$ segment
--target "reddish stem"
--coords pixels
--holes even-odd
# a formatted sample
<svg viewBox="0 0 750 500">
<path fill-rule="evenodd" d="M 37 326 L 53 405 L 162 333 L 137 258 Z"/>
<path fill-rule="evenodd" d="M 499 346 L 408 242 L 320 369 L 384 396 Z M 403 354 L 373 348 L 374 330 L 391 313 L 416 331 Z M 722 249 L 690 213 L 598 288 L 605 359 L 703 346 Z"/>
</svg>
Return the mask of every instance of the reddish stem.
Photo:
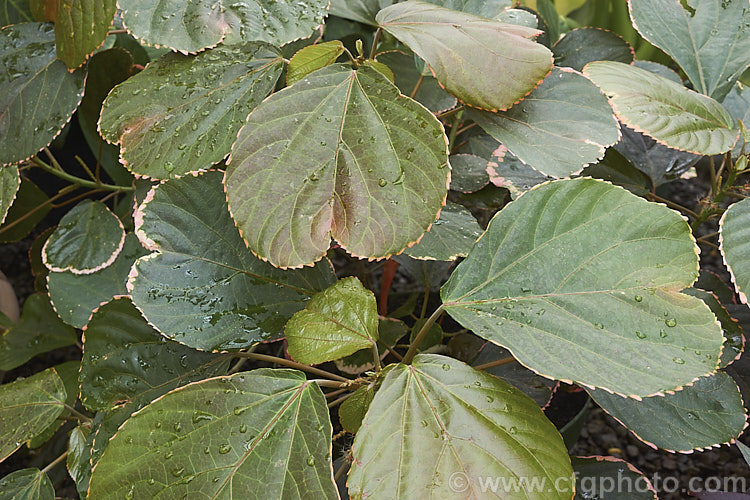
<svg viewBox="0 0 750 500">
<path fill-rule="evenodd" d="M 387 316 L 388 306 L 388 298 L 391 285 L 394 277 L 399 266 L 398 262 L 392 259 L 388 259 L 383 267 L 381 285 L 381 290 L 379 304 L 379 314 L 383 316 Z"/>
</svg>

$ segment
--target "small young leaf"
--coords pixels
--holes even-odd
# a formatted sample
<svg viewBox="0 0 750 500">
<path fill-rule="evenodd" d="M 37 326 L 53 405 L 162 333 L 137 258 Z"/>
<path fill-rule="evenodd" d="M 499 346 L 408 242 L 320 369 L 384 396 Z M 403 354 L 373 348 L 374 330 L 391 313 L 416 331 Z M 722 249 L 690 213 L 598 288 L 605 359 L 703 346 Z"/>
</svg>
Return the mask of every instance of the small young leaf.
<svg viewBox="0 0 750 500">
<path fill-rule="evenodd" d="M 53 368 L 51 368 L 27 378 L 4 384 L 0 388 L 0 420 L 3 424 L 0 428 L 0 461 L 4 460 L 20 447 L 23 443 L 31 439 L 48 427 L 63 412 L 66 395 L 64 386 L 62 381 Z"/>
<path fill-rule="evenodd" d="M 746 199 L 732 205 L 724 214 L 720 222 L 720 247 L 726 265 L 731 274 L 733 283 L 742 303 L 748 304 L 747 294 L 750 289 L 750 200 Z"/>
<path fill-rule="evenodd" d="M 609 98 L 620 121 L 635 130 L 646 134 L 669 147 L 703 155 L 712 155 L 725 152 L 732 148 L 738 137 L 738 132 L 731 117 L 719 103 L 712 99 L 688 89 L 677 83 L 643 69 L 617 62 L 599 61 L 588 64 L 583 72 L 599 86 Z"/>
<path fill-rule="evenodd" d="M 460 205 L 447 201 L 447 205 L 441 210 L 439 219 L 435 221 L 429 230 L 416 245 L 406 249 L 404 253 L 415 259 L 449 261 L 453 261 L 460 257 L 465 257 L 481 234 L 482 230 L 474 216 L 465 208 Z"/>
<path fill-rule="evenodd" d="M 274 94 L 250 114 L 234 145 L 225 180 L 230 210 L 244 238 L 254 253 L 279 267 L 300 267 L 319 260 L 329 248 L 331 236 L 356 257 L 381 258 L 401 251 L 419 238 L 435 219 L 446 196 L 449 173 L 445 135 L 441 123 L 423 106 L 404 96 L 381 74 L 368 66 L 354 70 L 348 65 L 336 64 L 317 71 L 292 86 Z"/>
<path fill-rule="evenodd" d="M 88 477 L 86 472 L 91 466 L 88 462 L 90 455 L 90 448 L 87 443 L 91 430 L 85 426 L 78 426 L 71 431 L 68 443 L 68 454 L 66 462 L 68 472 L 77 485 L 82 483 L 84 477 Z"/>
<path fill-rule="evenodd" d="M 605 498 L 609 500 L 658 500 L 657 494 L 652 484 L 646 476 L 632 465 L 620 459 L 606 456 L 593 456 L 591 457 L 572 457 L 572 464 L 576 478 L 576 495 L 573 500 L 585 500 L 593 498 Z M 630 487 L 609 489 L 610 484 L 625 485 Z"/>
<path fill-rule="evenodd" d="M 55 24 L 55 33 L 57 57 L 65 63 L 71 69 L 77 68 L 98 48 L 102 45 L 113 20 L 117 8 L 116 0 L 68 0 L 56 2 L 57 8 Z"/>
<path fill-rule="evenodd" d="M 607 183 L 589 178 L 549 182 L 534 188 L 498 212 L 469 255 L 456 269 L 440 293 L 446 310 L 457 321 L 480 336 L 507 348 L 523 365 L 548 378 L 571 381 L 623 394 L 642 397 L 675 389 L 716 370 L 723 341 L 722 332 L 709 308 L 699 299 L 679 293 L 697 279 L 698 252 L 687 223 L 677 212 L 644 200 Z"/>
<path fill-rule="evenodd" d="M 194 53 L 221 43 L 230 45 L 253 41 L 263 41 L 275 45 L 282 45 L 293 40 L 308 36 L 315 28 L 323 23 L 329 0 L 310 0 L 303 2 L 293 2 L 270 0 L 255 0 L 251 2 L 218 2 L 203 0 L 119 0 L 118 4 L 123 12 L 123 23 L 133 35 L 147 44 L 164 46 L 183 53 Z"/>
<path fill-rule="evenodd" d="M 85 72 L 81 70 L 69 73 L 64 63 L 56 58 L 53 28 L 51 24 L 23 23 L 5 27 L 0 30 L 0 66 L 5 68 L 4 75 L 0 79 L 0 165 L 20 162 L 34 155 L 52 142 L 69 120 L 82 98 Z"/>
<path fill-rule="evenodd" d="M 88 498 L 134 498 L 177 497 L 196 492 L 214 498 L 264 499 L 269 498 L 337 498 L 330 453 L 332 428 L 325 399 L 317 384 L 308 382 L 302 373 L 289 370 L 260 369 L 231 376 L 204 380 L 170 392 L 131 417 L 114 436 L 93 470 Z M 143 477 L 155 478 L 155 482 L 143 481 Z"/>
<path fill-rule="evenodd" d="M 0 500 L 55 500 L 55 491 L 52 483 L 46 473 L 35 468 L 27 468 L 25 469 L 17 470 L 6 476 L 0 479 Z"/>
<path fill-rule="evenodd" d="M 395 4 L 382 10 L 376 16 L 378 25 L 397 38 L 427 62 L 437 78 L 446 89 L 464 103 L 477 108 L 491 110 L 506 110 L 525 96 L 541 82 L 552 66 L 552 54 L 547 48 L 531 40 L 541 32 L 537 30 L 488 19 L 471 14 L 455 11 L 417 0 Z"/>
<path fill-rule="evenodd" d="M 555 483 L 560 488 L 541 497 L 529 490 L 498 490 L 493 494 L 508 499 L 534 498 L 569 499 L 571 493 L 561 493 L 564 488 L 572 491 L 572 471 L 568 454 L 560 435 L 534 402 L 505 382 L 445 356 L 419 354 L 411 365 L 397 364 L 388 372 L 370 406 L 352 446 L 353 460 L 347 483 L 351 498 L 379 497 L 386 498 L 424 498 L 426 484 L 430 486 L 430 495 L 435 498 L 480 497 L 479 479 L 488 476 L 502 478 L 534 477 Z M 457 473 L 465 482 L 452 482 Z"/>
<path fill-rule="evenodd" d="M 721 371 L 711 376 L 699 378 L 693 385 L 663 397 L 656 396 L 637 401 L 611 394 L 599 389 L 588 391 L 594 401 L 636 435 L 639 439 L 656 448 L 685 453 L 708 448 L 731 441 L 741 434 L 745 426 L 746 415 L 741 395 L 737 385 L 730 376 Z"/>
<path fill-rule="evenodd" d="M 304 47 L 300 50 L 290 59 L 287 70 L 287 85 L 291 85 L 313 72 L 317 70 L 332 64 L 343 54 L 345 49 L 343 43 L 339 40 L 334 40 Z"/>
<path fill-rule="evenodd" d="M 176 177 L 188 172 L 207 169 L 227 155 L 248 113 L 260 103 L 273 89 L 283 69 L 283 59 L 276 48 L 264 43 L 253 42 L 242 45 L 221 47 L 193 56 L 171 53 L 148 65 L 146 69 L 116 86 L 104 101 L 99 127 L 103 137 L 112 144 L 120 143 L 120 159 L 129 170 L 137 174 L 160 179 Z"/>
<path fill-rule="evenodd" d="M 356 434 L 358 431 L 373 399 L 375 394 L 375 388 L 370 386 L 363 386 L 358 389 L 340 405 L 338 412 L 340 424 L 348 433 Z"/>
<path fill-rule="evenodd" d="M 365 288 L 356 277 L 347 277 L 339 281 L 327 289 L 317 294 L 309 301 L 304 310 L 298 312 L 290 319 L 285 328 L 285 332 L 290 356 L 298 362 L 311 365 L 333 360 L 352 354 L 361 349 L 370 347 L 378 340 L 378 323 L 377 304 L 373 293 Z"/>
<path fill-rule="evenodd" d="M 633 63 L 635 55 L 631 46 L 617 34 L 606 30 L 590 27 L 586 27 L 570 31 L 552 47 L 556 65 L 568 67 L 581 71 L 588 62 L 604 60 L 617 61 L 628 64 Z"/>
<path fill-rule="evenodd" d="M 619 140 L 619 128 L 611 108 L 602 92 L 586 78 L 573 70 L 553 68 L 552 73 L 526 98 L 508 111 L 496 113 L 471 110 L 466 116 L 477 122 L 486 132 L 499 141 L 524 163 L 545 174 L 556 177 L 565 177 L 582 170 L 587 164 L 595 162 L 604 156 L 605 149 Z"/>
<path fill-rule="evenodd" d="M 131 271 L 128 288 L 135 304 L 154 327 L 167 337 L 194 348 L 205 350 L 242 349 L 280 334 L 287 320 L 304 305 L 311 296 L 332 284 L 335 279 L 330 263 L 326 261 L 311 269 L 283 271 L 254 257 L 245 245 L 229 214 L 222 184 L 222 172 L 210 171 L 205 173 L 170 180 L 152 189 L 135 213 L 136 232 L 142 244 L 155 252 L 137 260 Z"/>
<path fill-rule="evenodd" d="M 8 166 L 6 167 L 0 167 L 0 225 L 2 225 L 12 204 L 15 199 L 21 183 L 21 181 L 17 166 Z"/>
</svg>

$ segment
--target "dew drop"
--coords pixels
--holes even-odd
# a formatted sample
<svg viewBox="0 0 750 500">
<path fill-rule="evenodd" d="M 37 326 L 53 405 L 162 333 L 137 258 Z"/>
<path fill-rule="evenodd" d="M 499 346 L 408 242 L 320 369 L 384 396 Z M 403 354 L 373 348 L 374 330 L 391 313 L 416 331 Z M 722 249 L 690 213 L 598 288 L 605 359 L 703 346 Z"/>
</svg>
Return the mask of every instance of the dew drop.
<svg viewBox="0 0 750 500">
<path fill-rule="evenodd" d="M 674 359 L 673 357 L 673 362 L 680 365 L 685 364 L 685 362 L 682 358 L 676 357 Z"/>
<path fill-rule="evenodd" d="M 636 336 L 640 339 L 644 339 L 648 336 L 646 334 L 639 331 L 636 331 Z"/>
<path fill-rule="evenodd" d="M 230 452 L 232 448 L 231 445 L 225 443 L 219 446 L 219 450 L 218 450 L 220 454 L 226 454 Z"/>
<path fill-rule="evenodd" d="M 634 298 L 635 301 L 638 302 L 642 302 L 643 298 L 643 297 L 639 295 L 635 295 Z"/>
<path fill-rule="evenodd" d="M 665 320 L 665 324 L 669 327 L 675 327 L 677 324 L 676 320 L 674 318 L 670 318 Z"/>
</svg>

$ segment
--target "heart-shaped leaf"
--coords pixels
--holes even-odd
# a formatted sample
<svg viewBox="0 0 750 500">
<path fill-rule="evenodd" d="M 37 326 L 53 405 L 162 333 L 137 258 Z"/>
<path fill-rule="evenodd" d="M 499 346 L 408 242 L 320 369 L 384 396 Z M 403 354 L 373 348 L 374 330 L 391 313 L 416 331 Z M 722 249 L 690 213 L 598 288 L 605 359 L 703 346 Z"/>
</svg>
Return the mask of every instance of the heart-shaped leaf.
<svg viewBox="0 0 750 500">
<path fill-rule="evenodd" d="M 5 27 L 0 30 L 0 66 L 6 68 L 0 80 L 0 165 L 20 162 L 34 155 L 48 145 L 55 138 L 70 119 L 82 98 L 85 73 L 81 70 L 69 73 L 64 63 L 56 58 L 53 28 L 51 24 L 23 23 Z"/>
<path fill-rule="evenodd" d="M 441 123 L 427 110 L 409 98 L 399 95 L 398 89 L 376 70 L 365 66 L 355 71 L 345 64 L 336 64 L 317 71 L 290 87 L 274 94 L 250 114 L 234 145 L 225 180 L 230 210 L 243 236 L 254 253 L 279 267 L 300 267 L 320 259 L 328 249 L 332 237 L 356 257 L 381 258 L 401 251 L 419 238 L 435 219 L 446 196 L 449 175 L 446 140 Z"/>
<path fill-rule="evenodd" d="M 221 374 L 227 368 L 229 360 L 220 356 L 198 351 L 172 341 L 167 341 L 146 322 L 128 298 L 119 298 L 107 303 L 98 309 L 85 329 L 82 366 L 80 371 L 81 401 L 90 410 L 105 410 L 123 402 L 139 401 L 148 402 L 176 387 L 198 380 Z"/>
<path fill-rule="evenodd" d="M 116 0 L 69 0 L 62 2 L 56 2 L 56 9 L 55 32 L 57 57 L 64 62 L 71 69 L 78 67 L 98 48 L 102 45 L 112 23 L 117 7 Z"/>
<path fill-rule="evenodd" d="M 721 371 L 711 376 L 698 379 L 694 384 L 672 394 L 651 397 L 638 401 L 614 395 L 602 390 L 588 390 L 591 397 L 606 411 L 634 433 L 638 438 L 656 448 L 686 453 L 696 450 L 706 449 L 729 442 L 739 437 L 745 426 L 746 415 L 741 394 L 736 384 L 730 376 Z"/>
<path fill-rule="evenodd" d="M 167 337 L 194 348 L 206 350 L 241 349 L 280 334 L 286 321 L 314 294 L 326 288 L 336 280 L 330 264 L 327 260 L 314 268 L 294 271 L 282 271 L 254 257 L 248 250 L 228 213 L 221 172 L 212 171 L 168 181 L 152 189 L 135 213 L 136 232 L 142 244 L 155 252 L 136 260 L 127 286 L 134 302 L 151 324 Z"/>
<path fill-rule="evenodd" d="M 480 479 L 487 477 L 506 479 L 533 477 L 556 483 L 558 488 L 539 493 L 524 489 L 524 485 L 513 482 L 516 490 L 506 490 L 504 481 L 494 495 L 507 499 L 537 498 L 544 499 L 569 499 L 573 487 L 570 460 L 560 434 L 532 400 L 505 382 L 445 356 L 419 354 L 412 365 L 392 365 L 370 405 L 352 448 L 353 461 L 347 484 L 351 498 L 381 497 L 390 499 L 481 497 Z"/>
<path fill-rule="evenodd" d="M 52 483 L 46 473 L 35 468 L 28 468 L 15 471 L 0 480 L 0 500 L 55 500 L 55 491 Z"/>
<path fill-rule="evenodd" d="M 546 47 L 531 40 L 541 32 L 535 29 L 487 19 L 476 15 L 456 11 L 417 0 L 395 4 L 382 10 L 375 16 L 379 26 L 397 38 L 427 62 L 435 76 L 446 89 L 464 103 L 477 108 L 491 110 L 504 110 L 509 108 L 535 88 L 548 73 L 552 65 L 552 54 Z"/>
<path fill-rule="evenodd" d="M 290 59 L 287 70 L 286 85 L 291 85 L 313 72 L 334 63 L 344 52 L 345 48 L 343 44 L 339 39 L 308 46 L 301 49 Z"/>
<path fill-rule="evenodd" d="M 630 64 L 634 61 L 635 55 L 631 46 L 616 33 L 593 27 L 585 27 L 572 30 L 568 33 L 552 47 L 556 65 L 568 67 L 581 71 L 586 64 L 593 61 L 610 60 Z"/>
<path fill-rule="evenodd" d="M 131 417 L 112 439 L 92 473 L 88 498 L 131 498 L 179 497 L 197 492 L 212 498 L 337 498 L 331 462 L 331 425 L 324 395 L 317 385 L 306 380 L 304 374 L 289 370 L 260 369 L 231 376 L 204 380 L 170 392 Z M 153 482 L 142 480 L 143 476 L 153 478 Z"/>
<path fill-rule="evenodd" d="M 717 369 L 723 334 L 711 310 L 699 299 L 679 293 L 697 279 L 698 252 L 686 221 L 676 212 L 633 195 L 627 191 L 598 180 L 581 178 L 541 184 L 504 208 L 495 217 L 466 260 L 461 263 L 441 291 L 445 310 L 459 322 L 480 336 L 507 348 L 523 365 L 544 376 L 639 397 L 673 390 Z"/>
<path fill-rule="evenodd" d="M 27 378 L 22 379 L 0 386 L 0 421 L 4 422 L 0 429 L 0 461 L 4 460 L 20 447 L 24 443 L 46 429 L 63 412 L 66 395 L 62 381 L 53 368 L 51 368 Z"/>
<path fill-rule="evenodd" d="M 84 200 L 64 215 L 57 227 L 47 240 L 42 250 L 43 262 L 50 271 L 59 272 L 69 271 L 75 274 L 91 274 L 109 267 L 116 259 L 123 247 L 126 234 L 122 222 L 106 205 L 98 201 Z"/>
<path fill-rule="evenodd" d="M 17 166 L 8 166 L 6 167 L 0 167 L 0 226 L 4 222 L 9 209 L 15 199 L 21 183 L 21 181 Z"/>
<path fill-rule="evenodd" d="M 712 155 L 722 153 L 732 148 L 738 135 L 731 117 L 719 103 L 710 98 L 685 88 L 681 85 L 651 72 L 623 63 L 607 61 L 589 63 L 583 72 L 596 83 L 609 98 L 620 121 L 626 125 L 653 138 L 669 147 L 703 155 Z"/>
<path fill-rule="evenodd" d="M 466 116 L 478 123 L 486 132 L 499 141 L 524 163 L 545 174 L 557 177 L 565 177 L 582 170 L 588 164 L 603 158 L 605 149 L 620 140 L 618 125 L 606 98 L 598 88 L 586 78 L 571 69 L 554 68 L 548 77 L 522 101 L 508 111 L 496 113 L 471 110 Z"/>
<path fill-rule="evenodd" d="M 0 370 L 11 370 L 25 363 L 33 357 L 39 354 L 75 344 L 78 337 L 75 330 L 61 321 L 51 306 L 48 298 L 44 295 L 37 293 L 28 297 L 24 303 L 20 321 L 0 335 Z"/>
<path fill-rule="evenodd" d="M 442 209 L 439 219 L 435 221 L 429 230 L 416 245 L 405 250 L 406 254 L 415 259 L 453 261 L 460 257 L 465 257 L 471 249 L 482 231 L 476 219 L 467 209 L 460 205 L 448 201 L 446 206 Z"/>
<path fill-rule="evenodd" d="M 724 214 L 720 222 L 720 246 L 724 261 L 731 275 L 736 291 L 743 303 L 748 304 L 747 294 L 750 289 L 750 200 L 745 199 L 732 205 Z"/>
<path fill-rule="evenodd" d="M 329 0 L 309 0 L 302 2 L 281 2 L 274 0 L 256 0 L 230 3 L 205 0 L 119 0 L 118 4 L 123 12 L 123 23 L 135 37 L 150 45 L 160 45 L 185 53 L 194 53 L 221 43 L 229 45 L 252 41 L 262 41 L 277 45 L 282 45 L 293 40 L 308 36 L 315 28 L 323 23 Z"/>
<path fill-rule="evenodd" d="M 590 457 L 572 457 L 572 464 L 576 478 L 576 494 L 573 500 L 587 500 L 593 498 L 605 498 L 609 500 L 658 500 L 657 493 L 649 479 L 640 471 L 630 464 L 621 459 L 605 456 L 592 456 Z M 610 488 L 609 485 L 629 485 L 623 488 Z"/>
<path fill-rule="evenodd" d="M 277 49 L 265 43 L 254 43 L 218 48 L 193 56 L 171 53 L 148 65 L 146 69 L 115 87 L 104 102 L 99 127 L 104 138 L 111 143 L 119 143 L 121 160 L 129 170 L 140 175 L 156 178 L 170 178 L 192 171 L 207 169 L 227 155 L 248 113 L 260 103 L 273 89 L 283 69 L 283 60 Z"/>
<path fill-rule="evenodd" d="M 298 362 L 312 365 L 344 357 L 364 348 L 373 347 L 378 339 L 378 319 L 377 304 L 373 293 L 365 288 L 357 278 L 348 276 L 316 295 L 309 301 L 304 310 L 298 312 L 290 319 L 285 328 L 285 332 L 290 356 Z"/>
<path fill-rule="evenodd" d="M 750 21 L 750 11 L 746 0 L 688 0 L 686 7 L 678 0 L 632 0 L 628 2 L 633 25 L 644 38 L 670 55 L 684 70 L 696 90 L 719 101 L 723 100 L 734 84 L 750 63 L 750 37 L 747 32 Z"/>
</svg>

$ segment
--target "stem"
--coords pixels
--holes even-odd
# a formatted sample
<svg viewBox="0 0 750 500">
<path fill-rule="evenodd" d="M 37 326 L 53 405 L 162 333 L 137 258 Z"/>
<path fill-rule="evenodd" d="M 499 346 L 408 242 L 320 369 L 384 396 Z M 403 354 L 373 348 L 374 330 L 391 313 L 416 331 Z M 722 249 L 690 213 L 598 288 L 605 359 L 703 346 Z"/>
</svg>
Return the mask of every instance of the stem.
<svg viewBox="0 0 750 500">
<path fill-rule="evenodd" d="M 436 114 L 437 119 L 444 119 L 464 110 L 466 108 L 462 105 L 455 108 L 451 110 L 444 112 L 445 113 Z"/>
<path fill-rule="evenodd" d="M 53 461 L 41 470 L 42 473 L 46 473 L 61 462 L 66 459 L 67 455 L 68 455 L 68 451 L 67 450 L 63 453 Z"/>
<path fill-rule="evenodd" d="M 75 158 L 91 179 L 96 182 L 98 181 L 94 174 L 93 173 L 87 165 L 80 157 L 76 155 Z"/>
<path fill-rule="evenodd" d="M 322 387 L 333 388 L 337 389 L 342 388 L 346 388 L 350 386 L 350 381 L 344 382 L 340 382 L 329 380 L 314 379 L 309 381 L 315 383 Z"/>
<path fill-rule="evenodd" d="M 374 59 L 376 54 L 377 44 L 378 46 L 380 36 L 381 34 L 382 28 L 378 27 L 378 28 L 375 33 L 372 44 L 371 51 L 369 57 L 369 59 Z"/>
<path fill-rule="evenodd" d="M 239 352 L 234 354 L 234 356 L 257 360 L 260 361 L 264 361 L 298 369 L 304 371 L 333 380 L 341 382 L 348 382 L 351 380 L 340 376 L 320 369 L 282 358 L 263 354 L 247 352 Z"/>
<path fill-rule="evenodd" d="M 417 352 L 419 346 L 426 336 L 432 326 L 442 314 L 444 305 L 442 303 L 433 313 L 422 326 L 420 330 L 411 344 L 401 363 L 407 364 L 411 364 L 412 361 Z"/>
<path fill-rule="evenodd" d="M 54 168 L 61 172 L 65 172 L 64 171 L 60 164 L 56 159 L 49 149 L 45 146 L 43 150 L 48 157 Z"/>
<path fill-rule="evenodd" d="M 671 201 L 667 199 L 661 197 L 653 193 L 648 193 L 644 196 L 649 200 L 658 202 L 663 203 L 669 207 L 675 209 L 684 213 L 696 219 L 700 216 L 695 212 L 689 209 Z"/>
<path fill-rule="evenodd" d="M 340 395 L 348 391 L 346 390 L 349 390 L 345 388 L 341 388 L 330 392 L 325 394 L 326 399 L 327 398 L 332 398 Z"/>
<path fill-rule="evenodd" d="M 344 401 L 350 397 L 354 393 L 349 393 L 342 396 L 331 402 L 326 405 L 330 408 L 336 406 Z"/>
<path fill-rule="evenodd" d="M 116 29 L 108 31 L 108 35 L 125 34 L 127 34 L 127 30 L 125 29 Z"/>
<path fill-rule="evenodd" d="M 721 248 L 717 245 L 713 243 L 706 240 L 703 240 L 699 239 L 695 241 L 699 244 L 704 244 L 712 247 L 718 250 Z"/>
<path fill-rule="evenodd" d="M 718 236 L 721 233 L 717 231 L 716 232 L 708 233 L 696 239 L 699 240 L 703 240 L 714 237 Z"/>
<path fill-rule="evenodd" d="M 336 471 L 334 477 L 334 481 L 338 481 L 344 474 L 348 469 L 349 467 L 349 462 L 345 459 L 343 462 Z"/>
<path fill-rule="evenodd" d="M 410 98 L 414 99 L 422 84 L 424 80 L 425 76 L 421 73 L 410 95 Z"/>
<path fill-rule="evenodd" d="M 450 152 L 452 153 L 455 141 L 459 128 L 459 124 L 461 120 L 463 112 L 456 114 L 454 118 L 449 137 L 448 147 Z"/>
<path fill-rule="evenodd" d="M 397 360 L 401 361 L 403 360 L 403 356 L 402 356 L 393 348 L 387 347 L 387 349 L 391 355 L 393 355 Z"/>
<path fill-rule="evenodd" d="M 54 203 L 54 201 L 65 195 L 69 192 L 73 191 L 79 187 L 71 185 L 63 188 L 55 195 L 39 205 L 35 207 L 31 210 L 19 218 L 5 225 L 0 228 L 0 234 L 10 229 L 24 220 L 31 216 L 36 212 L 46 206 Z"/>
<path fill-rule="evenodd" d="M 31 159 L 37 166 L 50 173 L 60 178 L 79 186 L 86 187 L 93 189 L 99 189 L 113 191 L 133 191 L 134 187 L 126 186 L 112 185 L 85 180 L 54 168 L 41 160 L 37 156 Z"/>
<path fill-rule="evenodd" d="M 473 367 L 478 370 L 484 370 L 503 365 L 511 363 L 517 360 L 512 356 L 510 357 L 502 358 L 498 360 L 475 366 Z"/>
<path fill-rule="evenodd" d="M 373 341 L 371 349 L 372 349 L 373 358 L 376 370 L 376 371 L 380 371 L 381 370 L 381 366 L 380 355 L 377 345 L 377 343 Z"/>
<path fill-rule="evenodd" d="M 398 261 L 391 259 L 387 259 L 383 268 L 381 279 L 381 287 L 379 305 L 379 314 L 386 317 L 388 310 L 388 297 L 393 279 L 399 266 Z"/>
<path fill-rule="evenodd" d="M 63 406 L 74 416 L 80 421 L 88 423 L 89 423 L 93 420 L 91 418 L 81 413 L 71 406 L 66 403 L 63 403 Z"/>
<path fill-rule="evenodd" d="M 348 57 L 349 58 L 351 63 L 357 67 L 359 63 L 357 60 L 351 53 L 348 49 L 344 47 L 344 52 Z"/>
</svg>

